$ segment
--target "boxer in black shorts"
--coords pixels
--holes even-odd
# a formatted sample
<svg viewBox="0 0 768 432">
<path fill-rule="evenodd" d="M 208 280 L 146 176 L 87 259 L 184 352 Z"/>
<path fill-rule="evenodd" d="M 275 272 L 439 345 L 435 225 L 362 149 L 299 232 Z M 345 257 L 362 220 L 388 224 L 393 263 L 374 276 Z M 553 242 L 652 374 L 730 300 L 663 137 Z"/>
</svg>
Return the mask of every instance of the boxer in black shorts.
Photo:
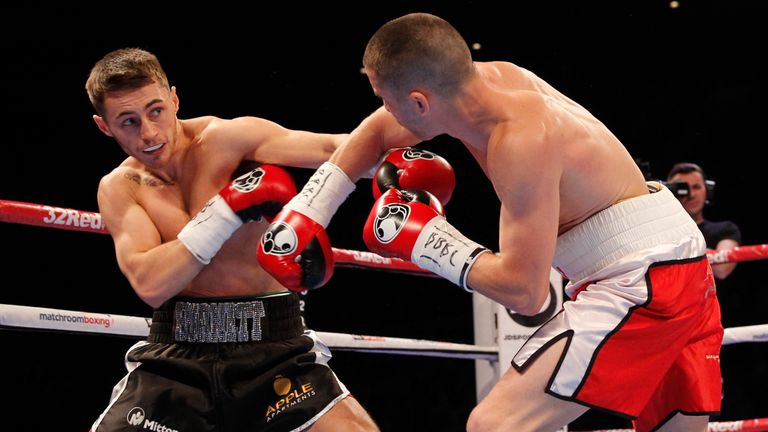
<svg viewBox="0 0 768 432">
<path fill-rule="evenodd" d="M 178 298 L 155 310 L 148 339 L 134 345 L 127 354 L 128 375 L 116 386 L 111 406 L 97 423 L 96 430 L 122 430 L 135 427 L 153 430 L 234 430 L 267 431 L 302 430 L 350 393 L 327 365 L 330 355 L 327 348 L 312 331 L 303 329 L 298 297 L 295 293 L 279 293 L 271 296 L 219 299 L 213 303 L 197 298 Z M 184 407 L 178 407 L 174 400 L 184 401 Z"/>
<path fill-rule="evenodd" d="M 258 243 L 271 217 L 297 192 L 290 174 L 278 165 L 317 168 L 348 135 L 314 133 L 286 129 L 263 118 L 243 117 L 228 120 L 210 116 L 178 120 L 179 99 L 155 56 L 141 49 L 120 49 L 106 55 L 93 66 L 85 87 L 97 114 L 92 117 L 102 133 L 115 139 L 129 157 L 99 182 L 98 207 L 113 239 L 118 265 L 139 297 L 155 309 L 150 337 L 134 345 L 125 356 L 129 374 L 115 386 L 109 406 L 92 426 L 92 432 L 121 431 L 333 431 L 378 431 L 375 423 L 329 368 L 330 350 L 302 325 L 296 292 L 324 285 L 332 273 L 332 251 L 324 229 L 315 230 L 300 262 L 292 262 L 296 283 L 281 284 L 261 268 L 257 259 Z M 258 162 L 233 179 L 233 175 L 245 160 Z M 288 233 L 279 233 L 281 247 Z"/>
</svg>

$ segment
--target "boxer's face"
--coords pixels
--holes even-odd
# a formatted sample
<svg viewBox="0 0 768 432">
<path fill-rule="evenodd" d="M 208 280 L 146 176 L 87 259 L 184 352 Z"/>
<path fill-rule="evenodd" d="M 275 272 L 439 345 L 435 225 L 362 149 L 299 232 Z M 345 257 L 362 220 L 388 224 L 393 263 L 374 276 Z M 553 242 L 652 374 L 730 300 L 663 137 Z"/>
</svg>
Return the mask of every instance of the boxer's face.
<svg viewBox="0 0 768 432">
<path fill-rule="evenodd" d="M 128 155 L 132 156 L 151 168 L 158 168 L 164 165 L 170 156 L 177 136 L 176 125 L 176 113 L 178 109 L 178 99 L 174 88 L 168 89 L 161 85 L 154 83 L 138 89 L 110 93 L 104 100 L 104 116 L 94 116 L 94 119 L 102 132 L 114 138 Z"/>
</svg>

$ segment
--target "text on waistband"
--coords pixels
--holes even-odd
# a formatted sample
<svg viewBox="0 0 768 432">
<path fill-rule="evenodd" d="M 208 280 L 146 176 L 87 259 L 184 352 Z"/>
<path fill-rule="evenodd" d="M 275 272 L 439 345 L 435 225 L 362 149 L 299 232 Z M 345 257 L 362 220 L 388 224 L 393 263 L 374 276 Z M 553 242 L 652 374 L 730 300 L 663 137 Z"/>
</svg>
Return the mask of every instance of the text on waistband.
<svg viewBox="0 0 768 432">
<path fill-rule="evenodd" d="M 264 304 L 260 301 L 252 301 L 248 302 L 225 302 L 209 303 L 187 302 L 176 302 L 174 309 L 174 340 L 181 342 L 197 342 L 210 343 L 258 341 L 262 340 L 261 318 L 265 316 Z"/>
</svg>

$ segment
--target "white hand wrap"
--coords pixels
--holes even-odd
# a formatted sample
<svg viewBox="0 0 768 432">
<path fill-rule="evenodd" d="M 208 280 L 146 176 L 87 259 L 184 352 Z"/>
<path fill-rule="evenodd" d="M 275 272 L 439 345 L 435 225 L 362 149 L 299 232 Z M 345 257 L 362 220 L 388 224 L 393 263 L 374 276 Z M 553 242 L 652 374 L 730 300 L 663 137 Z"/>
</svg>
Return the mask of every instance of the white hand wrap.
<svg viewBox="0 0 768 432">
<path fill-rule="evenodd" d="M 239 216 L 237 216 L 219 194 L 210 199 L 201 211 L 186 224 L 180 232 L 177 237 L 187 248 L 197 260 L 204 264 L 208 264 L 224 243 L 243 223 Z"/>
<path fill-rule="evenodd" d="M 436 216 L 427 223 L 421 231 L 414 245 L 410 259 L 420 267 L 431 271 L 449 280 L 469 292 L 474 292 L 467 284 L 467 280 L 470 269 L 480 255 L 490 250 L 470 240 L 449 224 L 444 217 Z"/>
<path fill-rule="evenodd" d="M 329 162 L 324 162 L 310 178 L 300 192 L 286 204 L 284 208 L 301 213 L 326 228 L 338 208 L 346 199 L 349 194 L 355 189 L 355 185 L 339 167 Z"/>
</svg>

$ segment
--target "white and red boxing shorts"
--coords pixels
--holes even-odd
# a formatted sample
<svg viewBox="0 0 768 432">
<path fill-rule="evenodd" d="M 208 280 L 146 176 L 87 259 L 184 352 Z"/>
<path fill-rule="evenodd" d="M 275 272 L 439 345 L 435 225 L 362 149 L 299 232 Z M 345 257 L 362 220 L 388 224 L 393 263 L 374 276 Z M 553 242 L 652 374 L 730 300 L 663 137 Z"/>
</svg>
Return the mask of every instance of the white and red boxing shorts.
<svg viewBox="0 0 768 432">
<path fill-rule="evenodd" d="M 621 202 L 596 214 L 558 238 L 554 265 L 569 281 L 565 291 L 571 300 L 564 303 L 562 310 L 533 334 L 513 358 L 512 366 L 521 371 L 534 361 L 541 351 L 561 338 L 569 339 L 563 354 L 545 390 L 551 395 L 633 419 L 637 431 L 651 430 L 679 412 L 689 415 L 709 415 L 718 413 L 720 408 L 721 384 L 719 357 L 723 331 L 713 275 L 707 259 L 704 239 L 697 226 L 669 190 L 656 183 L 648 183 L 653 193 Z"/>
</svg>

